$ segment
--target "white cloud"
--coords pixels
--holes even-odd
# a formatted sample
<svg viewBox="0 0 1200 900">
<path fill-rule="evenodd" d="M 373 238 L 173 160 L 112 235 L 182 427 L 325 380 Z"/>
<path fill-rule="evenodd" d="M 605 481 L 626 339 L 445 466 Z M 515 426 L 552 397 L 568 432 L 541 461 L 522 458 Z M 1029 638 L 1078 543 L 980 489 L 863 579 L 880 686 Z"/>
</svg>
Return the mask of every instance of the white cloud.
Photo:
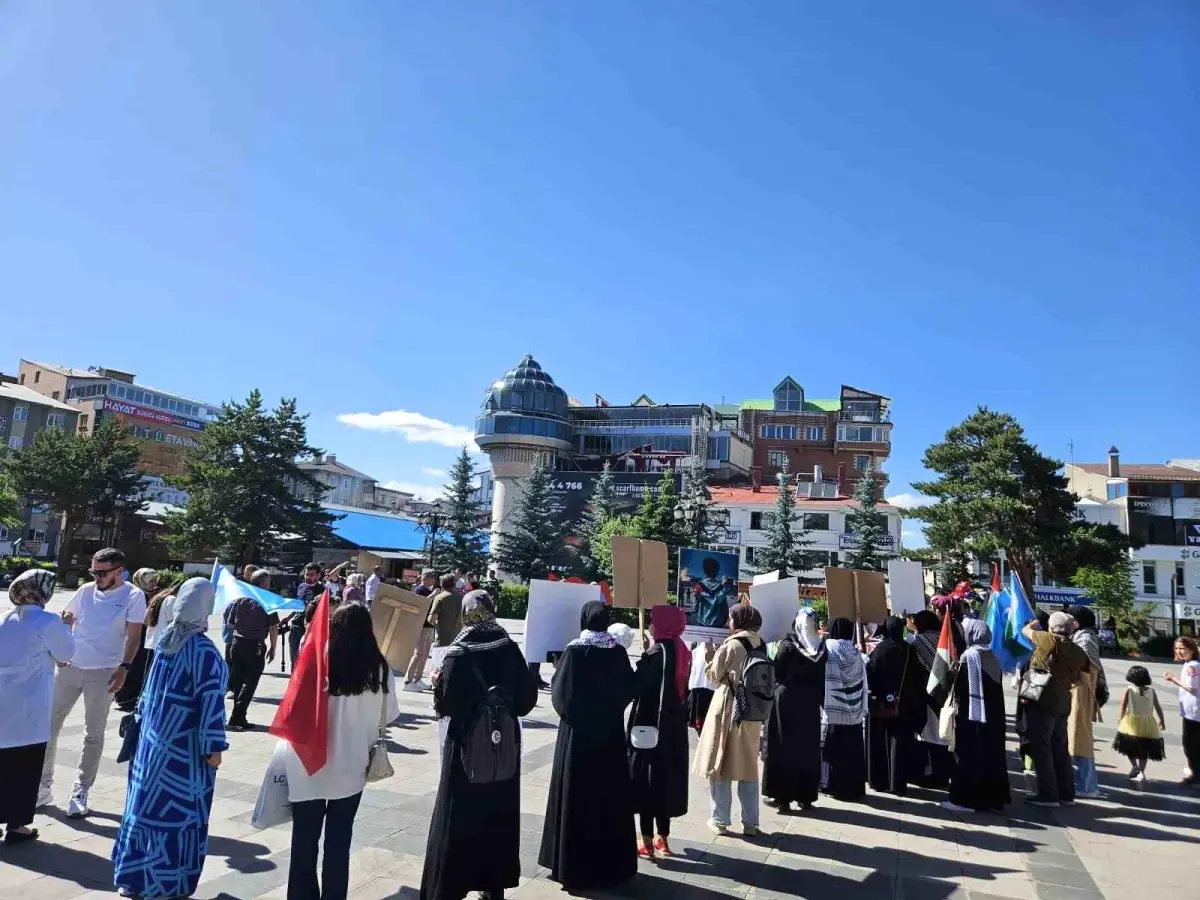
<svg viewBox="0 0 1200 900">
<path fill-rule="evenodd" d="M 337 415 L 338 421 L 348 426 L 376 432 L 394 432 L 402 434 L 408 441 L 416 443 L 435 443 L 446 447 L 457 448 L 466 445 L 469 450 L 477 451 L 472 429 L 447 423 L 416 412 L 398 409 L 376 413 L 346 413 Z"/>
<path fill-rule="evenodd" d="M 443 494 L 443 489 L 441 485 L 428 485 L 411 482 L 393 480 L 382 484 L 383 488 L 411 494 L 419 501 L 431 502 L 441 498 Z"/>
<path fill-rule="evenodd" d="M 904 509 L 911 509 L 934 505 L 936 500 L 925 495 L 907 492 L 884 498 L 887 503 Z"/>
<path fill-rule="evenodd" d="M 444 469 L 422 466 L 421 471 L 427 476 L 435 478 L 445 478 L 448 472 Z"/>
</svg>

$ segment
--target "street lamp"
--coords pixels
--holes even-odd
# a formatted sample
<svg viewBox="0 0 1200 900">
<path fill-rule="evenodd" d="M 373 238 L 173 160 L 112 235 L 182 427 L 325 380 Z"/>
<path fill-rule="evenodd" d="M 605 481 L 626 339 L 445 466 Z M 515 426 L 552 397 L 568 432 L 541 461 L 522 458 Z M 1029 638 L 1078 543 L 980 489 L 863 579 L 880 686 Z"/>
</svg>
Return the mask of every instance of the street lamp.
<svg viewBox="0 0 1200 900">
<path fill-rule="evenodd" d="M 432 504 L 429 509 L 421 513 L 416 517 L 420 528 L 425 534 L 425 555 L 429 569 L 434 569 L 434 558 L 437 535 L 439 531 L 445 524 L 447 516 L 442 512 L 440 501 Z"/>
</svg>

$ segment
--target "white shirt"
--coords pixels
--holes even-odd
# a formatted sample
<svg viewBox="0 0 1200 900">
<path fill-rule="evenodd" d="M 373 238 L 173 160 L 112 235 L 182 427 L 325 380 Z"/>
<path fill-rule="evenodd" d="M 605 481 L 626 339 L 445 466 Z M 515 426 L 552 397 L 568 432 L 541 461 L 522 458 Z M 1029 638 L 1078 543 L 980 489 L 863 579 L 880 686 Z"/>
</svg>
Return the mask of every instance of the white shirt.
<svg viewBox="0 0 1200 900">
<path fill-rule="evenodd" d="M 693 644 L 692 657 L 688 685 L 689 690 L 707 689 L 715 692 L 716 686 L 707 678 L 706 671 L 707 663 L 705 659 L 705 652 L 706 644 L 702 643 Z"/>
<path fill-rule="evenodd" d="M 1191 721 L 1200 721 L 1200 697 L 1180 687 L 1179 692 L 1179 697 L 1181 716 Z M 1192 660 L 1184 665 L 1179 678 L 1180 682 L 1195 691 L 1200 691 L 1200 661 Z"/>
<path fill-rule="evenodd" d="M 159 608 L 158 624 L 154 626 L 147 625 L 144 642 L 144 647 L 149 650 L 154 650 L 159 634 L 171 618 L 176 599 L 174 595 L 165 597 Z"/>
<path fill-rule="evenodd" d="M 371 606 L 378 590 L 381 580 L 374 572 L 367 580 L 365 590 L 366 600 L 367 606 Z"/>
<path fill-rule="evenodd" d="M 381 723 L 389 723 L 399 715 L 395 679 L 390 677 L 387 694 L 367 692 L 357 695 L 328 697 L 328 757 L 325 765 L 313 775 L 308 774 L 299 758 L 289 746 L 284 756 L 289 790 L 289 803 L 318 799 L 330 800 L 345 798 L 361 792 L 366 787 L 366 775 L 371 747 L 377 739 Z"/>
<path fill-rule="evenodd" d="M 72 659 L 77 646 L 70 630 L 59 617 L 33 605 L 23 605 L 10 610 L 0 621 L 0 748 L 19 747 L 49 741 L 51 712 L 55 672 L 55 661 L 66 662 Z"/>
<path fill-rule="evenodd" d="M 144 592 L 127 582 L 108 592 L 97 590 L 94 582 L 83 585 L 67 604 L 65 611 L 75 615 L 74 636 L 77 649 L 71 665 L 84 670 L 115 669 L 122 661 L 127 624 L 144 624 L 147 605 Z"/>
</svg>

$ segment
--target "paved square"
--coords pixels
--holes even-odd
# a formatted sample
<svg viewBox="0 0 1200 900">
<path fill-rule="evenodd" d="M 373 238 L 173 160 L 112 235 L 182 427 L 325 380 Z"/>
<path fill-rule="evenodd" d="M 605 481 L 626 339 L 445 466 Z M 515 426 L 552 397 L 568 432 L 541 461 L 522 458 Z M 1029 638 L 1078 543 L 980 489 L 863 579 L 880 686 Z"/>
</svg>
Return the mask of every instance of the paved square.
<svg viewBox="0 0 1200 900">
<path fill-rule="evenodd" d="M 732 896 L 772 900 L 776 898 L 895 898 L 919 900 L 1014 898 L 1018 900 L 1117 900 L 1152 895 L 1155 900 L 1191 900 L 1195 893 L 1195 849 L 1200 836 L 1200 796 L 1177 787 L 1183 760 L 1173 691 L 1162 688 L 1161 674 L 1174 667 L 1151 665 L 1168 720 L 1168 761 L 1151 765 L 1147 787 L 1138 790 L 1127 781 L 1125 760 L 1110 750 L 1126 664 L 1107 660 L 1113 697 L 1097 730 L 1098 760 L 1106 799 L 1054 812 L 1025 807 L 1026 787 L 1010 736 L 1015 801 L 1007 816 L 953 816 L 936 806 L 945 795 L 915 789 L 906 799 L 870 794 L 863 803 L 843 804 L 823 797 L 813 812 L 785 817 L 764 806 L 762 837 L 714 837 L 707 829 L 707 784 L 692 778 L 689 815 L 672 823 L 675 859 L 641 864 L 638 877 L 618 890 L 590 895 L 695 900 Z M 416 900 L 438 777 L 436 726 L 429 695 L 399 693 L 401 713 L 390 729 L 395 778 L 367 787 L 355 826 L 350 888 L 353 900 Z M 257 831 L 248 824 L 259 784 L 275 740 L 265 732 L 287 683 L 275 662 L 264 677 L 250 716 L 258 730 L 230 736 L 231 746 L 217 780 L 208 859 L 196 897 L 200 900 L 285 900 L 291 827 Z M 113 714 L 99 778 L 90 797 L 94 813 L 88 820 L 66 821 L 57 808 L 37 820 L 43 839 L 32 845 L 0 849 L 0 900 L 55 900 L 114 896 L 110 855 L 124 804 L 126 767 L 116 764 L 118 715 Z M 556 718 L 545 693 L 525 725 L 521 850 L 523 883 L 508 896 L 518 899 L 568 896 L 545 878 L 536 861 L 556 734 Z M 82 703 L 68 721 L 58 746 L 55 799 L 65 803 L 82 739 Z M 509 623 L 519 641 L 523 623 Z"/>
</svg>

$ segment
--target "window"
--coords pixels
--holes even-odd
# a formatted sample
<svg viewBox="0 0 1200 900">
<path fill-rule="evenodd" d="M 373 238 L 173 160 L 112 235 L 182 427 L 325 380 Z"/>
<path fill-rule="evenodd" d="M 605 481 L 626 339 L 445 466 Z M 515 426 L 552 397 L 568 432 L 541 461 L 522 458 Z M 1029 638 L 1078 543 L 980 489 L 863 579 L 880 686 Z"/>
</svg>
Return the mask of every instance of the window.
<svg viewBox="0 0 1200 900">
<path fill-rule="evenodd" d="M 78 427 L 80 431 L 85 431 L 87 428 L 89 419 L 88 415 L 80 415 L 78 421 Z"/>
<path fill-rule="evenodd" d="M 763 438 L 770 439 L 792 440 L 796 439 L 797 426 L 791 425 L 763 425 L 760 429 L 760 433 Z"/>
<path fill-rule="evenodd" d="M 864 472 L 870 468 L 871 459 L 869 455 L 856 455 L 854 458 L 854 467 L 857 471 Z"/>
<path fill-rule="evenodd" d="M 1112 500 L 1127 496 L 1128 492 L 1128 482 L 1111 482 L 1107 484 L 1107 499 Z"/>
<path fill-rule="evenodd" d="M 1148 595 L 1152 595 L 1157 594 L 1156 575 L 1156 568 L 1154 563 L 1147 563 L 1143 565 L 1143 592 Z"/>
<path fill-rule="evenodd" d="M 824 441 L 824 427 L 820 426 L 806 426 L 803 430 L 803 436 L 805 440 L 812 441 Z"/>
<path fill-rule="evenodd" d="M 8 540 L 8 532 L 6 527 L 0 524 L 0 541 Z"/>
<path fill-rule="evenodd" d="M 781 468 L 787 464 L 787 453 L 784 451 L 769 451 L 768 456 L 768 464 L 773 467 Z"/>
<path fill-rule="evenodd" d="M 806 513 L 803 518 L 804 524 L 804 528 L 810 530 L 830 530 L 830 518 L 828 513 Z"/>
<path fill-rule="evenodd" d="M 34 382 L 35 384 L 40 382 L 40 369 L 39 371 L 35 371 L 34 376 Z"/>
<path fill-rule="evenodd" d="M 1178 597 L 1186 597 L 1185 568 L 1183 562 L 1176 562 L 1174 578 L 1175 582 L 1175 595 Z"/>
<path fill-rule="evenodd" d="M 28 539 L 39 543 L 45 541 L 45 531 L 38 529 L 28 529 Z"/>
<path fill-rule="evenodd" d="M 768 512 L 751 512 L 751 530 L 767 530 L 771 528 L 774 520 L 774 513 Z"/>
<path fill-rule="evenodd" d="M 8 446 L 12 449 L 23 449 L 23 437 L 15 436 L 9 437 Z"/>
<path fill-rule="evenodd" d="M 343 477 L 341 483 L 341 487 L 343 491 L 351 491 L 351 479 L 347 477 Z"/>
<path fill-rule="evenodd" d="M 60 392 L 58 391 L 53 391 L 52 394 L 52 399 L 57 400 L 61 399 L 60 398 Z"/>
<path fill-rule="evenodd" d="M 14 407 L 13 412 L 13 421 L 26 421 L 28 418 L 28 414 L 29 410 L 28 406 L 20 405 Z"/>
<path fill-rule="evenodd" d="M 755 562 L 755 552 L 756 548 L 748 545 L 745 549 L 745 562 L 752 566 Z"/>
<path fill-rule="evenodd" d="M 143 391 L 138 390 L 134 392 L 134 395 L 133 399 L 135 403 L 141 404 L 145 402 L 145 395 Z"/>
<path fill-rule="evenodd" d="M 65 427 L 66 421 L 66 414 L 59 412 L 57 413 L 48 413 L 46 419 L 46 427 L 52 427 L 61 429 Z"/>
</svg>

